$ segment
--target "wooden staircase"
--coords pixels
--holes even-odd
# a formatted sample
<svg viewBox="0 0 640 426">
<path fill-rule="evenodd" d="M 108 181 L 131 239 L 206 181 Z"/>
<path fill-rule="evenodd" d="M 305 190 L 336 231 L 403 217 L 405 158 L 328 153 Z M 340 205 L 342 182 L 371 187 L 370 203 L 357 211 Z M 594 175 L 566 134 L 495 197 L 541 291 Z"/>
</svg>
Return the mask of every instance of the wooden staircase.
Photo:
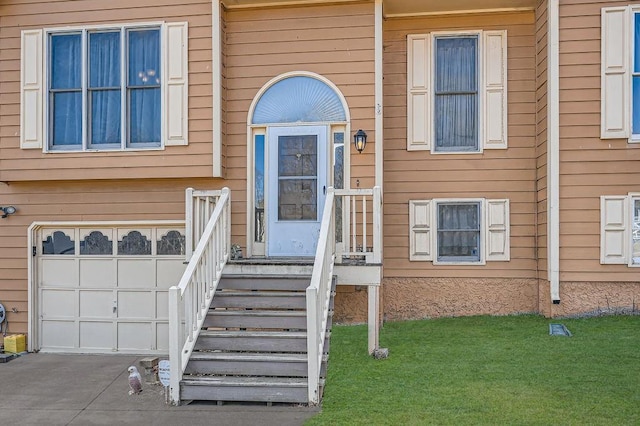
<svg viewBox="0 0 640 426">
<path fill-rule="evenodd" d="M 309 403 L 308 387 L 306 295 L 305 290 L 310 282 L 310 275 L 269 275 L 253 274 L 223 275 L 193 352 L 186 367 L 180 386 L 181 400 L 197 400 L 249 402 Z M 335 283 L 334 277 L 327 328 L 321 372 L 322 385 L 326 374 Z"/>
</svg>

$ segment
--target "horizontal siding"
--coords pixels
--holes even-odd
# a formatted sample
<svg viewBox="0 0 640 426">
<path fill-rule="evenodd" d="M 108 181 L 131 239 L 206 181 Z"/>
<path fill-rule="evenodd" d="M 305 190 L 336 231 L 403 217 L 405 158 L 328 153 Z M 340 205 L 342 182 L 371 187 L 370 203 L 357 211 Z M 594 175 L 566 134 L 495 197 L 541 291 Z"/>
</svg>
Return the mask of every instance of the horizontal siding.
<svg viewBox="0 0 640 426">
<path fill-rule="evenodd" d="M 351 152 L 351 186 L 356 188 L 356 179 L 360 180 L 360 187 L 373 187 L 375 142 L 374 105 L 374 11 L 372 1 L 352 4 L 247 10 L 232 10 L 225 13 L 226 42 L 224 47 L 226 103 L 225 117 L 227 140 L 226 155 L 228 180 L 237 186 L 246 185 L 247 171 L 247 122 L 250 105 L 260 89 L 270 80 L 284 73 L 296 71 L 314 72 L 330 80 L 344 94 L 351 117 L 352 132 L 362 127 L 368 134 L 367 148 L 364 153 L 355 155 Z M 247 223 L 243 216 L 241 224 Z M 234 195 L 235 200 L 242 196 Z"/>
<path fill-rule="evenodd" d="M 631 191 L 640 192 L 640 145 L 628 144 L 626 140 L 600 140 L 600 79 L 601 7 L 626 6 L 629 2 L 616 1 L 562 0 L 560 6 L 560 219 L 560 277 L 562 281 L 638 281 L 637 270 L 623 265 L 600 265 L 600 195 L 624 195 Z"/>
<path fill-rule="evenodd" d="M 536 219 L 537 229 L 537 241 L 538 275 L 540 279 L 547 279 L 548 274 L 547 241 L 547 227 L 548 223 L 547 210 L 547 65 L 547 39 L 548 25 L 547 0 L 540 0 L 537 5 L 536 16 L 536 41 L 537 45 L 536 56 L 536 72 L 537 86 L 536 91 L 537 111 L 536 128 L 537 144 L 536 154 L 537 164 L 537 215 Z"/>
<path fill-rule="evenodd" d="M 0 179 L 6 181 L 43 180 L 112 179 L 115 175 L 119 178 L 171 178 L 212 176 L 212 161 L 211 2 L 202 0 L 188 0 L 178 3 L 171 0 L 130 2 L 122 0 L 111 1 L 107 3 L 96 0 L 79 0 L 71 1 L 53 0 L 48 2 L 34 1 L 7 1 L 0 5 L 0 97 L 2 101 L 0 107 Z M 189 28 L 189 145 L 168 147 L 163 150 L 128 152 L 55 153 L 45 154 L 38 150 L 23 150 L 19 149 L 20 79 L 20 30 L 35 28 L 47 28 L 115 23 L 148 22 L 153 21 L 188 21 Z"/>
<path fill-rule="evenodd" d="M 536 259 L 536 205 L 538 172 L 537 159 L 541 154 L 537 145 L 536 98 L 539 94 L 536 73 L 536 21 L 534 12 L 470 16 L 401 19 L 384 21 L 384 70 L 385 138 L 384 185 L 385 191 L 384 226 L 384 269 L 386 277 L 440 277 L 489 278 L 498 276 L 504 278 L 536 278 L 538 266 Z M 508 150 L 488 150 L 481 154 L 460 155 L 432 154 L 426 151 L 406 151 L 406 35 L 411 34 L 464 29 L 507 29 L 508 65 Z M 414 199 L 449 198 L 469 198 L 474 197 L 509 198 L 511 210 L 511 262 L 490 262 L 483 266 L 458 266 L 434 265 L 430 262 L 409 262 L 409 226 L 408 201 Z"/>
</svg>

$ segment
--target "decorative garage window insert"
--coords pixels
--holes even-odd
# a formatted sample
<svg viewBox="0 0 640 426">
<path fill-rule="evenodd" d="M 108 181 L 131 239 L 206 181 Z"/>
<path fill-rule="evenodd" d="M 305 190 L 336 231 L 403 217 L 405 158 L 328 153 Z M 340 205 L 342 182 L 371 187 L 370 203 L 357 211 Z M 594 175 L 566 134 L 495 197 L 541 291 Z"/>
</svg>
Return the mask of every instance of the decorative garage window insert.
<svg viewBox="0 0 640 426">
<path fill-rule="evenodd" d="M 119 256 L 185 256 L 185 229 L 148 228 L 135 230 L 127 229 L 102 229 L 78 228 L 76 229 L 56 229 L 44 230 L 40 249 L 42 255 L 74 255 L 78 253 L 82 256 L 111 256 L 115 254 Z M 119 237 L 115 242 L 113 237 L 116 233 Z"/>
</svg>

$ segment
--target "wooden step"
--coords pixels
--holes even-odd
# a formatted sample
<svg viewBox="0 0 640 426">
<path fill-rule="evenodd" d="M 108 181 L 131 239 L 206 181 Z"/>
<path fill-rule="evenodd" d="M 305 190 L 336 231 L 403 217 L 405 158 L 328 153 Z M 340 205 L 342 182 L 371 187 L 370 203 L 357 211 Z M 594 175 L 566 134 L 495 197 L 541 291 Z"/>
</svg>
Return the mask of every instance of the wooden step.
<svg viewBox="0 0 640 426">
<path fill-rule="evenodd" d="M 308 377 L 307 354 L 259 353 L 227 352 L 193 352 L 185 370 L 185 374 L 214 375 L 257 376 L 284 377 Z"/>
<path fill-rule="evenodd" d="M 217 289 L 255 290 L 268 290 L 303 291 L 309 286 L 311 277 L 307 275 L 267 275 L 263 274 L 255 275 L 223 275 Z"/>
<path fill-rule="evenodd" d="M 221 328 L 271 329 L 284 330 L 306 330 L 307 324 L 306 311 L 248 310 L 209 310 L 202 327 Z"/>
<path fill-rule="evenodd" d="M 212 307 L 217 308 L 221 307 L 232 308 L 271 309 L 306 309 L 306 294 L 302 292 L 268 291 L 230 291 L 226 290 L 216 292 L 213 299 Z"/>
<path fill-rule="evenodd" d="M 234 351 L 257 352 L 296 352 L 303 353 L 307 351 L 306 332 L 284 332 L 262 331 L 247 331 L 205 330 L 201 332 L 194 350 L 219 350 Z"/>
<path fill-rule="evenodd" d="M 181 381 L 181 399 L 188 400 L 231 401 L 256 402 L 308 403 L 308 395 L 307 380 L 299 378 L 279 378 L 271 377 L 267 378 L 255 377 L 219 377 L 204 376 L 193 378 L 186 378 Z"/>
</svg>

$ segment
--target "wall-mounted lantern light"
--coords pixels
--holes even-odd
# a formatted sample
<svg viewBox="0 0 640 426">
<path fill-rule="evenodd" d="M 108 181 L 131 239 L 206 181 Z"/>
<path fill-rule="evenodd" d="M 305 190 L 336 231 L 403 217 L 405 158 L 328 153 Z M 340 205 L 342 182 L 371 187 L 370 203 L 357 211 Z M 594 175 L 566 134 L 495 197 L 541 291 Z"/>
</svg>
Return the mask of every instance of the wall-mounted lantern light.
<svg viewBox="0 0 640 426">
<path fill-rule="evenodd" d="M 9 214 L 10 215 L 13 214 L 18 210 L 13 206 L 7 206 L 5 207 L 0 207 L 0 210 L 1 214 L 0 218 L 7 218 Z"/>
<path fill-rule="evenodd" d="M 359 129 L 354 135 L 354 145 L 357 151 L 360 153 L 364 150 L 366 145 L 367 139 L 367 134 L 361 129 Z"/>
</svg>

